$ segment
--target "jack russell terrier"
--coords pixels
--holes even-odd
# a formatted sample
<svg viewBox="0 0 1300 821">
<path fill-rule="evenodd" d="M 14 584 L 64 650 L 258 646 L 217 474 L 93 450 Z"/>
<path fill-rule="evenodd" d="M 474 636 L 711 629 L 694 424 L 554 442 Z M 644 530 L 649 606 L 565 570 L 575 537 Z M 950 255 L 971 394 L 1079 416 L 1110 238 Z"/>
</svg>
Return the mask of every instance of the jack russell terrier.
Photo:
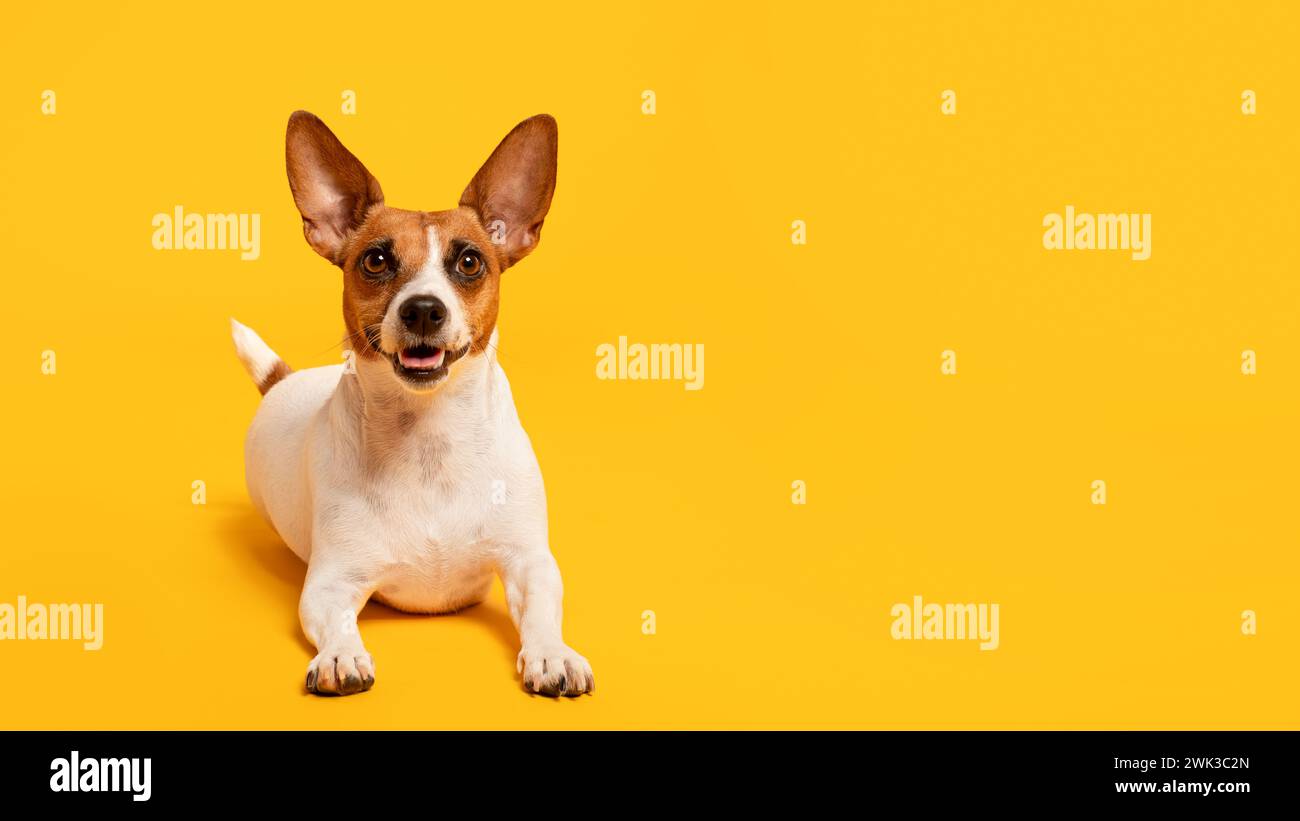
<svg viewBox="0 0 1300 821">
<path fill-rule="evenodd" d="M 231 320 L 237 353 L 264 396 L 246 438 L 246 477 L 251 500 L 294 552 L 309 564 L 299 609 L 303 630 L 318 652 L 307 669 L 306 688 L 318 694 L 353 694 L 372 688 L 376 668 L 359 635 L 356 616 L 371 596 L 399 611 L 449 613 L 485 600 L 495 572 L 502 578 L 509 611 L 521 638 L 517 667 L 527 691 L 573 697 L 594 690 L 593 669 L 562 639 L 562 579 L 549 547 L 544 486 L 538 463 L 516 411 L 508 382 L 495 354 L 501 274 L 535 248 L 554 192 L 557 166 L 557 124 L 548 114 L 524 120 L 505 137 L 465 189 L 456 209 L 428 212 L 387 207 L 379 182 L 315 115 L 300 111 L 290 116 L 286 139 L 287 176 L 309 245 L 343 272 L 343 317 L 351 350 L 348 364 L 292 371 L 253 331 Z"/>
</svg>

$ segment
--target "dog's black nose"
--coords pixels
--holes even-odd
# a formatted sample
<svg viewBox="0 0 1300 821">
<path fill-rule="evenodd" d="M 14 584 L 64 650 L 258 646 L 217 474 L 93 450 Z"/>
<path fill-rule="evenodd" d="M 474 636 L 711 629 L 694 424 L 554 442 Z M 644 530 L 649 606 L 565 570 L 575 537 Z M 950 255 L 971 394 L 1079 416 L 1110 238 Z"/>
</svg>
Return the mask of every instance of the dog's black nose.
<svg viewBox="0 0 1300 821">
<path fill-rule="evenodd" d="M 448 311 L 445 304 L 439 298 L 427 296 L 417 296 L 406 299 L 399 309 L 399 317 L 407 329 L 414 333 L 424 336 L 431 335 L 440 328 L 446 319 Z"/>
</svg>

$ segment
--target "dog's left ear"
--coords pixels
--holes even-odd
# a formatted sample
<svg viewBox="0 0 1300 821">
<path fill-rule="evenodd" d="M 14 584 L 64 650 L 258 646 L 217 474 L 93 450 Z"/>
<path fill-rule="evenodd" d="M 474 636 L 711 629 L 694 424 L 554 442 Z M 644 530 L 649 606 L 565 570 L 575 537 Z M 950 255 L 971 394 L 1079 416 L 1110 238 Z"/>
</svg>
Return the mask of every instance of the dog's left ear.
<svg viewBox="0 0 1300 821">
<path fill-rule="evenodd" d="M 558 130 L 556 122 L 550 115 L 540 114 L 521 122 L 503 139 L 464 191 L 459 204 L 475 211 L 497 247 L 502 250 L 506 267 L 515 264 L 535 248 L 554 193 L 557 168 Z"/>
</svg>

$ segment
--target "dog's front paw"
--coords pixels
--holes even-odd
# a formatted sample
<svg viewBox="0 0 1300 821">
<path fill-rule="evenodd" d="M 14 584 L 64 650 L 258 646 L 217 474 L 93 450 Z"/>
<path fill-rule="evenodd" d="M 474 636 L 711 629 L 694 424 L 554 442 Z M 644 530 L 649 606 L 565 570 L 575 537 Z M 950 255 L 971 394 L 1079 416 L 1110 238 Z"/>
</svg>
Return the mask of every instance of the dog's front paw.
<svg viewBox="0 0 1300 821">
<path fill-rule="evenodd" d="M 525 688 L 531 692 L 549 696 L 565 696 L 574 697 L 594 691 L 594 677 L 591 666 L 587 660 L 563 643 L 555 645 L 525 646 L 518 655 L 517 668 L 522 675 Z"/>
<path fill-rule="evenodd" d="M 310 662 L 306 676 L 306 688 L 309 692 L 325 695 L 350 695 L 368 690 L 373 686 L 375 679 L 372 657 L 362 649 L 337 652 L 321 652 Z"/>
</svg>

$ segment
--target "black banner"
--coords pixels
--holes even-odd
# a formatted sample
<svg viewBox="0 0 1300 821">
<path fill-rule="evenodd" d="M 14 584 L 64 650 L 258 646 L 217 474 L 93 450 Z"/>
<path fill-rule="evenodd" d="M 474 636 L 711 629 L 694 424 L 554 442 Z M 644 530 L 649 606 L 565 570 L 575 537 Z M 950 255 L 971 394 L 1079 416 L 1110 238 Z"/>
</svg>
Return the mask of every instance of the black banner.
<svg viewBox="0 0 1300 821">
<path fill-rule="evenodd" d="M 847 801 L 856 806 L 879 799 L 963 804 L 972 807 L 1039 806 L 1046 802 L 1177 811 L 1190 807 L 1232 812 L 1262 802 L 1290 804 L 1296 779 L 1297 735 L 1292 732 L 946 732 L 565 733 L 309 732 L 62 732 L 6 732 L 0 757 L 0 788 L 6 798 L 36 801 L 53 808 L 249 807 L 288 804 L 310 814 L 408 800 L 425 802 L 429 811 L 460 806 L 466 799 L 505 802 L 519 812 L 607 814 L 611 795 L 622 795 L 619 805 L 681 807 L 681 801 L 760 806 L 775 799 L 818 803 Z"/>
</svg>

